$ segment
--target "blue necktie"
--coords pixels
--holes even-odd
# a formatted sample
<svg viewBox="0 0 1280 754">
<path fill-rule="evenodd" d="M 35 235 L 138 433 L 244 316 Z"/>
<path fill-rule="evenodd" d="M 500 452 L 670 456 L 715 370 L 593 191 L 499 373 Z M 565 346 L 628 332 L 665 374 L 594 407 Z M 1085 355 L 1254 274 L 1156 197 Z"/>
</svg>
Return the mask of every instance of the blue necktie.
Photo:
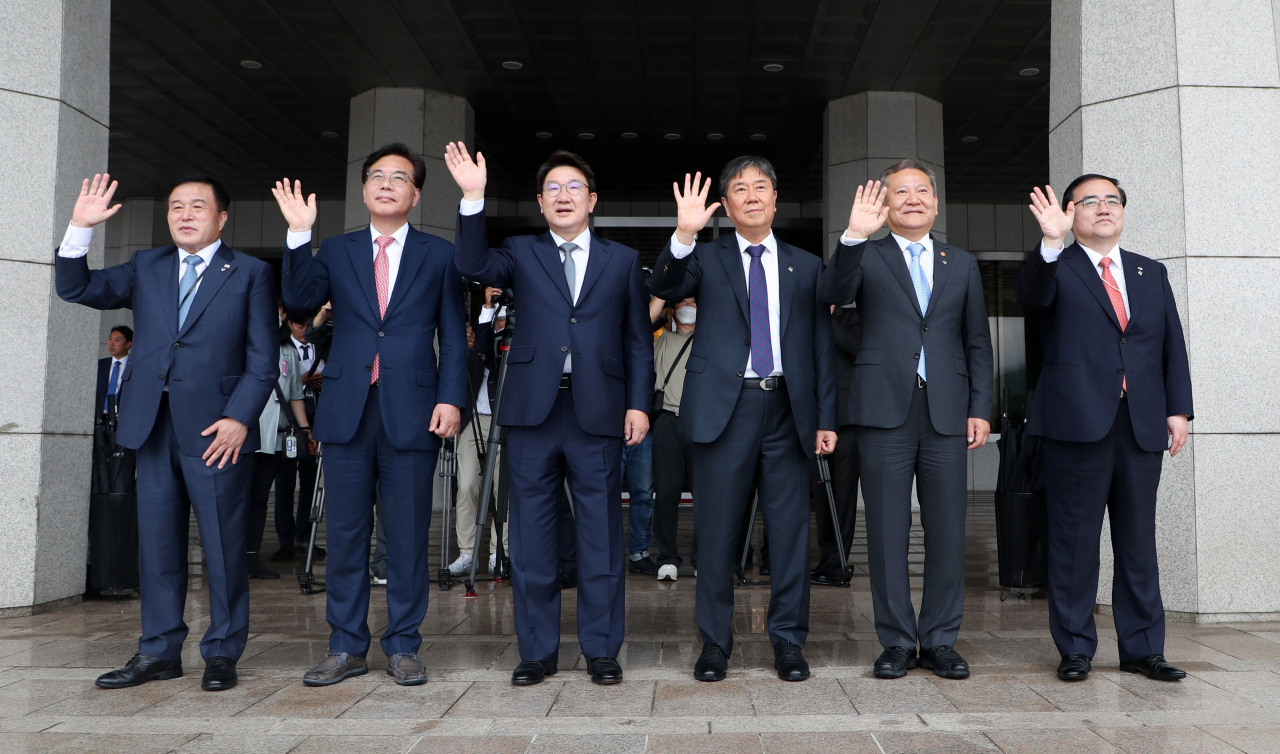
<svg viewBox="0 0 1280 754">
<path fill-rule="evenodd" d="M 764 245 L 751 245 L 745 250 L 751 258 L 749 270 L 749 288 L 751 343 L 751 368 L 761 378 L 770 376 L 774 370 L 771 336 L 767 285 L 761 257 L 766 249 Z"/>
<path fill-rule="evenodd" d="M 180 307 L 178 314 L 179 331 L 183 328 L 195 295 L 190 293 L 198 278 L 198 267 L 203 261 L 198 254 L 190 254 L 183 260 L 187 270 L 180 281 L 179 294 Z"/>
<path fill-rule="evenodd" d="M 117 391 L 117 382 L 120 372 L 120 361 L 115 361 L 112 366 L 109 378 L 109 384 L 107 394 L 108 398 L 104 401 L 103 412 L 108 412 L 110 403 L 110 397 L 116 395 Z"/>
<path fill-rule="evenodd" d="M 920 261 L 920 257 L 925 247 L 921 244 L 917 242 L 908 245 L 907 249 L 911 254 L 910 273 L 922 314 L 927 312 L 931 294 L 930 287 L 922 268 Z M 927 381 L 924 350 L 921 346 L 917 370 L 920 379 Z"/>
</svg>

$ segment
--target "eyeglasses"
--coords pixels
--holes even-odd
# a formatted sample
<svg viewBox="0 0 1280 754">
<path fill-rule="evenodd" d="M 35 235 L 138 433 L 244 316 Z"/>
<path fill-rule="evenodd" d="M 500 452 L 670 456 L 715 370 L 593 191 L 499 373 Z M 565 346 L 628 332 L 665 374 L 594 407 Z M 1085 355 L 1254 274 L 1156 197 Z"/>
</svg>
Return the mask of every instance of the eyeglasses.
<svg viewBox="0 0 1280 754">
<path fill-rule="evenodd" d="M 571 196 L 577 196 L 581 194 L 583 190 L 590 188 L 585 184 L 578 181 L 571 181 L 565 184 L 551 183 L 544 184 L 543 192 L 546 196 L 553 197 L 557 196 L 563 187 Z"/>
<path fill-rule="evenodd" d="M 397 171 L 388 176 L 383 171 L 379 170 L 366 175 L 367 182 L 375 186 L 379 186 L 388 181 L 396 188 L 402 188 L 408 185 L 412 178 L 406 173 L 402 171 Z"/>
<path fill-rule="evenodd" d="M 1095 197 L 1090 197 L 1078 202 L 1079 206 L 1089 209 L 1096 209 L 1100 204 L 1104 204 L 1109 209 L 1119 209 L 1123 206 L 1121 201 L 1118 198 L 1110 197 L 1101 200 Z"/>
</svg>

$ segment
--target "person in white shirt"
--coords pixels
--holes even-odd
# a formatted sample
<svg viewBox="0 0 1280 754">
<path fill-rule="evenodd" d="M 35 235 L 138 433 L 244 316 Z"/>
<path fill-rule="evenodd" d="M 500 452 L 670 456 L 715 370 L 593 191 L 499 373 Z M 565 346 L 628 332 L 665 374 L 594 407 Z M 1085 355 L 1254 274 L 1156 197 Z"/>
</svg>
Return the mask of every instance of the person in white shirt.
<svg viewBox="0 0 1280 754">
<path fill-rule="evenodd" d="M 99 359 L 96 398 L 96 414 L 103 415 L 108 412 L 110 405 L 109 398 L 114 398 L 117 414 L 120 399 L 123 374 L 128 362 L 133 339 L 133 330 L 127 326 L 119 325 L 112 328 L 107 344 L 109 356 Z"/>
</svg>

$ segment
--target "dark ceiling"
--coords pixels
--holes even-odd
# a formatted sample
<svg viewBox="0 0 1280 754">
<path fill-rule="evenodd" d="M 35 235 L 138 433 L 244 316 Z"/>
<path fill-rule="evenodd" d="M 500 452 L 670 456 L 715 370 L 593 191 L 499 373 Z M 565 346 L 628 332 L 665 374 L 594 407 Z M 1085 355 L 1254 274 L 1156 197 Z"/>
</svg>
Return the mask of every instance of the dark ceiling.
<svg viewBox="0 0 1280 754">
<path fill-rule="evenodd" d="M 268 188 L 279 175 L 303 177 L 324 197 L 344 196 L 349 99 L 374 86 L 428 87 L 467 97 L 475 112 L 476 139 L 491 165 L 491 195 L 525 199 L 538 164 L 556 146 L 580 152 L 593 164 L 605 198 L 669 199 L 671 180 L 689 170 L 717 170 L 726 159 L 745 152 L 761 153 L 776 162 L 783 199 L 808 201 L 822 197 L 822 116 L 827 100 L 867 90 L 917 91 L 944 103 L 947 196 L 950 202 L 1024 201 L 1026 187 L 1048 179 L 1048 85 L 1050 0 L 849 0 L 721 1 L 460 0 L 112 0 L 110 168 L 126 196 L 153 195 L 176 173 L 197 167 L 221 175 L 239 198 L 269 198 Z M 524 63 L 520 71 L 503 68 L 504 60 Z M 260 61 L 260 70 L 241 67 L 242 60 Z M 781 72 L 765 72 L 766 64 L 782 64 Z"/>
</svg>

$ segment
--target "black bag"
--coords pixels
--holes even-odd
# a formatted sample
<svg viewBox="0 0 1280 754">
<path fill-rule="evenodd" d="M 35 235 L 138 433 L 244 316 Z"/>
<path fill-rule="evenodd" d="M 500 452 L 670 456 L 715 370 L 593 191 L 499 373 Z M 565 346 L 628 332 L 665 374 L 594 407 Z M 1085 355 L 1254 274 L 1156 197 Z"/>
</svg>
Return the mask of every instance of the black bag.
<svg viewBox="0 0 1280 754">
<path fill-rule="evenodd" d="M 999 582 L 1004 588 L 1033 588 L 1047 586 L 1048 551 L 1047 508 L 1046 496 L 1039 478 L 1040 456 L 1040 438 L 1026 434 L 1025 424 L 1015 428 L 1006 416 L 1002 422 L 1001 437 L 998 443 L 1000 450 L 1000 463 L 995 496 Z"/>
<path fill-rule="evenodd" d="M 136 452 L 116 444 L 115 406 L 111 405 L 104 419 L 99 421 L 94 429 L 89 522 L 90 553 L 87 588 L 110 594 L 122 594 L 140 586 L 138 556 L 138 520 L 136 486 Z"/>
<path fill-rule="evenodd" d="M 665 396 L 665 389 L 685 352 L 691 344 L 693 338 L 691 335 L 682 346 L 666 375 L 661 388 L 655 390 L 653 394 L 653 400 L 651 408 L 649 412 L 650 423 L 652 424 L 662 412 Z"/>
</svg>

